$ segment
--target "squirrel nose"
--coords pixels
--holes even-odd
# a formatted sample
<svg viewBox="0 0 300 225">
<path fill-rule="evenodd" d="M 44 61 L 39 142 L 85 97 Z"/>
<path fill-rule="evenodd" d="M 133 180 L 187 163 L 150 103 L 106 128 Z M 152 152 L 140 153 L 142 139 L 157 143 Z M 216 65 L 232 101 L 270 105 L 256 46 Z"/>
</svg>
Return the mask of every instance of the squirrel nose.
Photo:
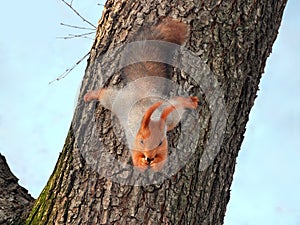
<svg viewBox="0 0 300 225">
<path fill-rule="evenodd" d="M 146 157 L 146 161 L 150 164 L 154 159 L 155 158 L 150 158 Z"/>
</svg>

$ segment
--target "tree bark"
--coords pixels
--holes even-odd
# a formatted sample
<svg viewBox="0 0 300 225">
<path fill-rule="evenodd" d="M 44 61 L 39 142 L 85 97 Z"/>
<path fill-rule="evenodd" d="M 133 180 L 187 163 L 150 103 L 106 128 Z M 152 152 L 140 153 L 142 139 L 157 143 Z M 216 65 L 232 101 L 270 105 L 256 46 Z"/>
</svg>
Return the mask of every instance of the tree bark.
<svg viewBox="0 0 300 225">
<path fill-rule="evenodd" d="M 33 197 L 29 194 L 27 190 L 18 184 L 18 180 L 10 170 L 8 165 L 4 156 L 0 154 L 0 224 L 12 224 L 16 225 L 19 224 L 23 224 L 30 211 L 34 201 Z"/>
<path fill-rule="evenodd" d="M 96 38 L 89 59 L 72 124 L 63 149 L 53 173 L 46 186 L 37 200 L 25 224 L 189 224 L 214 225 L 223 224 L 227 204 L 230 197 L 230 191 L 236 160 L 243 138 L 250 110 L 254 103 L 259 82 L 279 29 L 286 0 L 271 1 L 267 0 L 258 1 L 252 0 L 209 0 L 205 1 L 195 0 L 180 1 L 154 0 L 131 1 L 125 0 L 108 0 L 98 27 Z M 167 16 L 179 18 L 190 26 L 189 38 L 185 47 L 193 52 L 193 56 L 206 63 L 214 75 L 223 98 L 221 104 L 225 105 L 226 124 L 218 151 L 211 154 L 204 151 L 207 146 L 213 145 L 213 135 L 218 133 L 219 126 L 213 127 L 211 106 L 209 96 L 214 96 L 214 89 L 203 87 L 187 77 L 185 72 L 175 69 L 172 79 L 187 89 L 189 94 L 202 96 L 198 122 L 199 133 L 195 141 L 197 148 L 186 160 L 186 165 L 168 176 L 160 174 L 148 183 L 138 183 L 145 178 L 141 174 L 136 181 L 132 171 L 116 174 L 114 169 L 121 164 L 131 165 L 128 150 L 119 137 L 123 137 L 122 128 L 111 114 L 97 103 L 88 105 L 83 102 L 83 95 L 90 89 L 94 89 L 102 85 L 123 87 L 124 83 L 115 63 L 110 55 L 121 50 L 117 47 L 125 43 L 130 35 L 144 25 L 156 23 L 158 18 Z M 177 146 L 181 127 L 169 134 L 171 145 Z M 110 172 L 102 168 L 102 163 L 112 157 L 113 161 Z M 214 106 L 220 104 L 219 99 L 215 99 Z M 218 120 L 214 125 L 224 122 Z M 203 158 L 206 154 L 211 160 Z M 197 78 L 204 74 L 196 74 Z M 100 148 L 106 151 L 96 151 Z"/>
</svg>

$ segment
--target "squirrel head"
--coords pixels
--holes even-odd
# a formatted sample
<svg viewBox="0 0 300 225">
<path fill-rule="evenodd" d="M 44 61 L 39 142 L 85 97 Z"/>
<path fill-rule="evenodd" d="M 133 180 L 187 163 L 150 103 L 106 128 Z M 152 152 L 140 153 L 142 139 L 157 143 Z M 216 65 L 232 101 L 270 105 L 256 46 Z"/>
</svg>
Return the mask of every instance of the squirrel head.
<svg viewBox="0 0 300 225">
<path fill-rule="evenodd" d="M 164 102 L 160 101 L 155 103 L 151 106 L 148 109 L 145 113 L 141 122 L 141 124 L 134 141 L 133 146 L 132 153 L 132 157 L 133 165 L 137 167 L 142 170 L 145 170 L 149 168 L 153 169 L 154 171 L 158 171 L 162 169 L 167 160 L 168 154 L 168 143 L 166 133 L 176 127 L 180 120 L 174 119 L 174 115 L 170 116 L 170 120 L 166 123 L 167 118 L 174 110 L 178 110 L 177 113 L 182 109 L 196 109 L 198 105 L 199 100 L 197 96 L 183 97 L 178 96 L 173 99 L 174 104 L 167 106 L 163 109 L 159 119 L 155 121 L 150 119 L 153 113 Z"/>
<path fill-rule="evenodd" d="M 170 107 L 166 107 L 163 111 L 159 120 L 151 120 L 152 113 L 163 103 L 161 101 L 154 104 L 148 108 L 144 115 L 139 129 L 133 144 L 132 155 L 133 165 L 138 167 L 139 169 L 143 171 L 149 168 L 153 169 L 155 171 L 161 170 L 166 162 L 168 154 L 168 143 L 166 133 L 167 132 L 166 119 L 170 112 L 174 110 L 176 108 L 172 106 L 172 110 L 170 111 Z"/>
</svg>

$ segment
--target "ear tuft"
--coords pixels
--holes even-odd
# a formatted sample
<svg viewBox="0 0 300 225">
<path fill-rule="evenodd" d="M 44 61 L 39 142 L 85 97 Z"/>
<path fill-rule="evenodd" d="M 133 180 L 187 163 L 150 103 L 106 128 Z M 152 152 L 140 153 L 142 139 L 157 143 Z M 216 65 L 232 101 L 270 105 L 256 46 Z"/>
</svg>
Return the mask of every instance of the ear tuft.
<svg viewBox="0 0 300 225">
<path fill-rule="evenodd" d="M 151 117 L 153 113 L 153 112 L 164 102 L 161 101 L 157 102 L 150 106 L 145 113 L 142 120 L 141 125 L 141 129 L 149 129 L 149 122 L 150 124 Z"/>
</svg>

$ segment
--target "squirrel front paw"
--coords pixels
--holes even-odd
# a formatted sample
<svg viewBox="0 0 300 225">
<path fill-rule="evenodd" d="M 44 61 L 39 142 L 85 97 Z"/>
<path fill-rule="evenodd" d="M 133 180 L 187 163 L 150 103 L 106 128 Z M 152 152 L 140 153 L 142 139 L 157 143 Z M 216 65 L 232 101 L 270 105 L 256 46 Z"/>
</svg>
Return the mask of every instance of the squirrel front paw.
<svg viewBox="0 0 300 225">
<path fill-rule="evenodd" d="M 135 152 L 132 156 L 133 163 L 134 167 L 135 167 L 141 171 L 142 172 L 146 171 L 149 167 L 149 165 L 147 161 L 145 160 L 144 160 L 143 156 L 139 155 L 141 154 L 135 154 Z"/>
<path fill-rule="evenodd" d="M 84 100 L 85 102 L 89 102 L 93 100 L 98 100 L 100 96 L 101 90 L 102 89 L 95 91 L 88 91 L 84 96 Z"/>
<path fill-rule="evenodd" d="M 146 171 L 146 170 L 150 169 L 154 172 L 157 172 L 161 170 L 164 166 L 167 160 L 167 149 L 162 152 L 155 154 L 155 156 L 151 159 L 147 158 L 144 154 L 143 152 L 135 151 L 133 149 L 132 153 L 132 157 L 133 165 L 142 172 Z"/>
</svg>

